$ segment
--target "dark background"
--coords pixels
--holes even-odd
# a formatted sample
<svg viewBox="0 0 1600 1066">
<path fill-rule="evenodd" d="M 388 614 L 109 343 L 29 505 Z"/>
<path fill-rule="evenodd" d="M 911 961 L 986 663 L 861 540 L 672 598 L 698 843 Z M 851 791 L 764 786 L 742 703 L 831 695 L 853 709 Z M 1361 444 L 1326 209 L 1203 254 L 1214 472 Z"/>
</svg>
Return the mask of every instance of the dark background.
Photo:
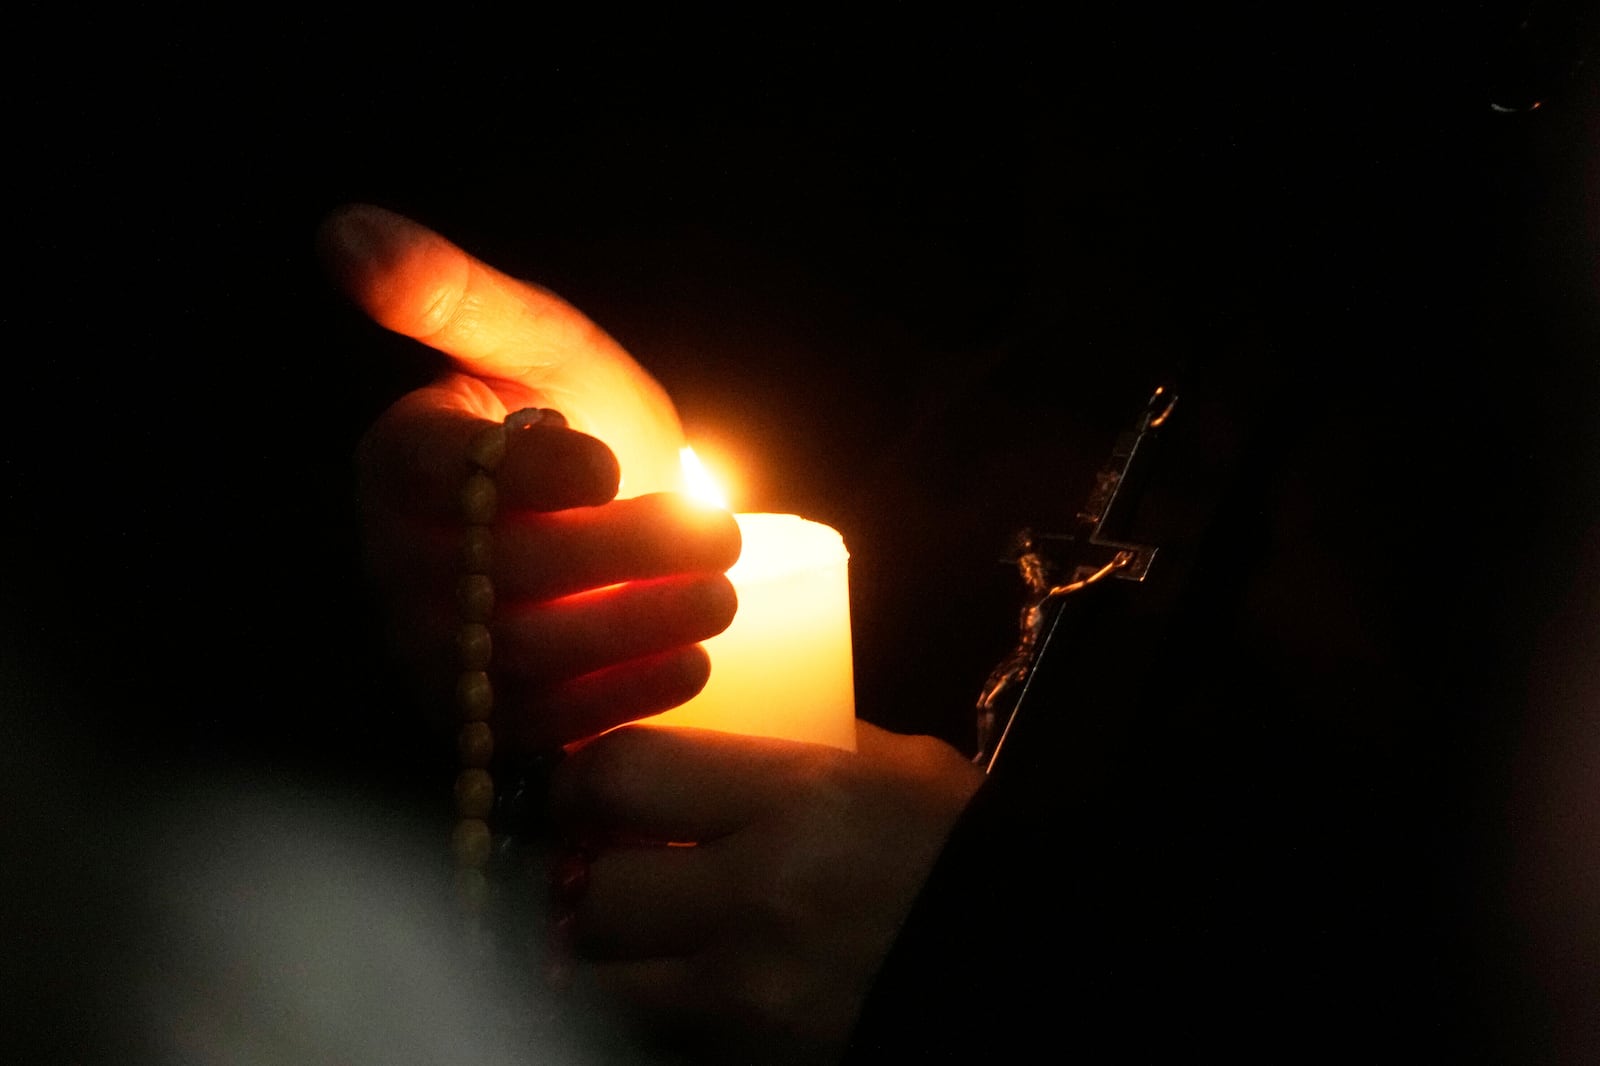
<svg viewBox="0 0 1600 1066">
<path fill-rule="evenodd" d="M 386 405 L 438 369 L 426 352 L 369 327 L 323 283 L 311 251 L 316 222 L 340 202 L 367 200 L 413 215 L 502 269 L 553 288 L 615 334 L 675 395 L 689 431 L 749 478 L 740 509 L 792 511 L 839 527 L 850 549 L 860 711 L 877 722 L 965 742 L 972 695 L 1011 638 L 1019 589 L 999 559 L 1010 531 L 1068 521 L 1094 468 L 1160 372 L 1218 348 L 1244 347 L 1288 369 L 1284 395 L 1319 412 L 1366 412 L 1316 459 L 1334 471 L 1328 551 L 1352 570 L 1415 586 L 1401 608 L 1381 594 L 1352 608 L 1360 632 L 1390 650 L 1429 624 L 1413 651 L 1507 698 L 1471 715 L 1451 782 L 1492 809 L 1582 730 L 1583 718 L 1531 721 L 1522 708 L 1550 638 L 1592 621 L 1593 570 L 1582 570 L 1597 521 L 1597 128 L 1593 63 L 1567 78 L 1589 30 L 1577 5 L 1547 7 L 1519 34 L 1526 6 L 1239 6 L 1225 11 L 1087 13 L 1049 31 L 1032 14 L 994 10 L 956 26 L 926 27 L 917 14 L 782 26 L 593 24 L 559 15 L 449 12 L 425 26 L 274 9 L 226 26 L 151 10 L 73 25 L 29 14 L 9 65 L 12 270 L 5 439 L 7 668 L 76 745 L 164 774 L 216 763 L 404 783 L 419 755 L 376 657 L 356 573 L 350 457 L 359 434 Z M 1402 749 L 1440 735 L 1432 717 L 1380 737 Z M 1572 637 L 1554 659 L 1580 675 L 1590 660 Z M 1286 614 L 1337 613 L 1322 601 Z"/>
<path fill-rule="evenodd" d="M 508 272 L 540 281 L 586 310 L 664 380 L 691 431 L 749 478 L 741 508 L 795 511 L 841 527 L 854 554 L 864 711 L 910 727 L 901 708 L 932 703 L 926 728 L 947 731 L 1009 635 L 1012 588 L 993 562 L 1012 528 L 1062 523 L 1081 497 L 1081 463 L 1097 461 L 1161 367 L 1185 357 L 1221 319 L 1252 321 L 1279 353 L 1341 381 L 1434 357 L 1481 381 L 1511 371 L 1492 354 L 1446 348 L 1486 324 L 1485 296 L 1553 331 L 1593 329 L 1579 295 L 1595 213 L 1579 199 L 1583 107 L 1519 116 L 1490 116 L 1486 100 L 1569 79 L 1514 73 L 1515 4 L 1458 13 L 1308 8 L 1292 16 L 1251 6 L 1200 15 L 1087 14 L 1060 36 L 1003 12 L 942 29 L 903 18 L 762 32 L 716 23 L 600 28 L 576 17 L 473 14 L 438 29 L 286 10 L 234 31 L 156 12 L 79 27 L 43 23 L 11 73 L 19 292 L 12 309 L 14 534 L 46 623 L 29 623 L 45 649 L 85 651 L 50 669 L 144 687 L 153 653 L 178 677 L 203 678 L 205 717 L 225 735 L 263 718 L 274 738 L 311 680 L 337 668 L 356 636 L 344 629 L 349 450 L 381 407 L 433 369 L 414 346 L 379 337 L 328 291 L 310 253 L 315 222 L 339 202 L 367 199 L 414 215 Z M 166 670 L 143 705 L 190 728 L 195 689 Z M 1553 9 L 1543 68 L 1571 67 L 1577 10 Z M 1585 388 L 1551 380 L 1547 400 L 1580 404 Z M 947 442 L 966 435 L 980 442 L 972 459 Z"/>
</svg>

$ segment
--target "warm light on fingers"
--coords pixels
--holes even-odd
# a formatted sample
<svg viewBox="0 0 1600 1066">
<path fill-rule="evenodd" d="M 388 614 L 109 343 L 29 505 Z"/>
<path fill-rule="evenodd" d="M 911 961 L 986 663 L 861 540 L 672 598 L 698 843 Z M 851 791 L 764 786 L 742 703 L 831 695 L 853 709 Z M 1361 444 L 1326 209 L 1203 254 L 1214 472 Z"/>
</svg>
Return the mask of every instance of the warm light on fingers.
<svg viewBox="0 0 1600 1066">
<path fill-rule="evenodd" d="M 451 357 L 472 377 L 497 379 L 525 389 L 527 400 L 518 406 L 552 407 L 562 412 L 571 428 L 597 437 L 612 449 L 621 469 L 620 497 L 681 489 L 681 476 L 673 457 L 683 441 L 682 428 L 670 398 L 656 381 L 595 323 L 554 294 L 488 267 L 440 235 L 403 216 L 373 205 L 354 204 L 332 214 L 319 232 L 319 245 L 329 270 L 339 285 L 380 325 L 428 345 Z"/>
<path fill-rule="evenodd" d="M 711 475 L 692 447 L 686 445 L 680 449 L 680 459 L 688 495 L 697 502 L 723 510 L 730 510 L 727 500 L 716 481 Z"/>
</svg>

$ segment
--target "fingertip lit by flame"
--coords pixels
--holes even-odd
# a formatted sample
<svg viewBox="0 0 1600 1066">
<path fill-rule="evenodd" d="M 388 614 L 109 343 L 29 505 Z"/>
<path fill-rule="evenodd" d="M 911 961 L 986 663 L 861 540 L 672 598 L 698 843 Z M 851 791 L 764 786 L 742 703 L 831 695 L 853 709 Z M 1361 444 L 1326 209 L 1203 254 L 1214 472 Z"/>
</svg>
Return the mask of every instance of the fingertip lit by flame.
<svg viewBox="0 0 1600 1066">
<path fill-rule="evenodd" d="M 680 449 L 680 459 L 689 496 L 702 504 L 725 510 L 729 509 L 726 498 L 692 447 L 685 446 Z"/>
</svg>

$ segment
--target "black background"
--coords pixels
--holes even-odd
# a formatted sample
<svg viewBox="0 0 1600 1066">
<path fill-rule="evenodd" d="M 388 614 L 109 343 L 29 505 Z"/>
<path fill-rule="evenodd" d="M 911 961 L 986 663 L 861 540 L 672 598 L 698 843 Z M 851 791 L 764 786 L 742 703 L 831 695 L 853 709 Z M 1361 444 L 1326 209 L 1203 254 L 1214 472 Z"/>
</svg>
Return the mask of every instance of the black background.
<svg viewBox="0 0 1600 1066">
<path fill-rule="evenodd" d="M 1247 336 L 1334 410 L 1360 400 L 1409 431 L 1385 439 L 1398 479 L 1355 501 L 1336 529 L 1366 531 L 1353 559 L 1425 556 L 1425 581 L 1485 589 L 1502 664 L 1471 663 L 1519 694 L 1551 618 L 1586 618 L 1580 559 L 1597 521 L 1596 153 L 1593 62 L 1578 79 L 1514 72 L 1519 8 L 1241 7 L 1172 17 L 1131 10 L 1075 16 L 1058 29 L 1001 8 L 938 28 L 906 8 L 865 20 L 635 25 L 534 13 L 440 12 L 423 25 L 272 9 L 223 25 L 149 9 L 76 25 L 30 15 L 8 68 L 12 257 L 5 451 L 8 657 L 27 691 L 70 702 L 73 742 L 162 768 L 211 761 L 406 776 L 355 575 L 350 457 L 359 434 L 386 404 L 437 369 L 428 354 L 366 325 L 319 277 L 311 239 L 324 212 L 355 199 L 410 213 L 500 268 L 554 288 L 614 333 L 675 395 L 689 431 L 751 476 L 740 509 L 793 511 L 838 526 L 850 547 L 860 710 L 869 718 L 963 742 L 972 694 L 1010 638 L 1017 589 L 998 559 L 1010 530 L 1070 518 L 1091 467 L 1139 404 L 1153 372 L 1224 337 Z M 1422 487 L 1460 505 L 1444 522 L 1388 533 L 1384 503 L 1411 492 L 1414 469 L 1445 476 Z M 1515 714 L 1473 724 L 1484 751 L 1538 730 Z M 1562 74 L 1581 28 L 1569 10 L 1542 55 Z M 1551 89 L 1539 111 L 1494 112 L 1526 83 Z M 1375 610 L 1385 641 L 1414 615 Z M 1511 768 L 1494 764 L 1481 775 L 1502 790 Z"/>
</svg>

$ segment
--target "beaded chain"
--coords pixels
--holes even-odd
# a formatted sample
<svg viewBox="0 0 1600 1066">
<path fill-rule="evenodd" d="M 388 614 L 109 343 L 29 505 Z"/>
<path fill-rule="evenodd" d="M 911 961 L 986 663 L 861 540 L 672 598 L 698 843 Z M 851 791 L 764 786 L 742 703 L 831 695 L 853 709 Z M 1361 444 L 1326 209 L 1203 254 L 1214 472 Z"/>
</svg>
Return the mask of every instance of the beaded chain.
<svg viewBox="0 0 1600 1066">
<path fill-rule="evenodd" d="M 490 626 L 496 601 L 491 573 L 493 524 L 498 506 L 495 474 L 505 454 L 510 432 L 542 425 L 559 427 L 567 424 L 558 411 L 526 407 L 507 416 L 502 423 L 483 428 L 469 443 L 467 459 L 470 469 L 460 496 L 460 513 L 465 525 L 461 556 L 461 575 L 456 589 L 460 624 L 456 636 L 458 673 L 454 697 L 456 716 L 458 769 L 453 792 L 456 819 L 451 840 L 457 892 L 472 940 L 487 946 L 485 918 L 489 900 L 489 866 L 497 845 L 490 818 L 497 805 L 492 764 L 496 753 L 493 726 L 494 690 L 489 671 L 493 647 Z"/>
</svg>

